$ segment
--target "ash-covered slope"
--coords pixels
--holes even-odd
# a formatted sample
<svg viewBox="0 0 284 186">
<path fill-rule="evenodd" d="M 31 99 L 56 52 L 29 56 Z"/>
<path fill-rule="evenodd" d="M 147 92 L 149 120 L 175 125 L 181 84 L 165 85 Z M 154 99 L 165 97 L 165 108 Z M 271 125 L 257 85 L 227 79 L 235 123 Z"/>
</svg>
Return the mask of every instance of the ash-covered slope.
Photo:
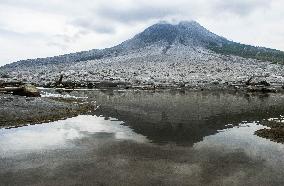
<svg viewBox="0 0 284 186">
<path fill-rule="evenodd" d="M 280 83 L 284 82 L 284 74 L 282 66 L 270 63 L 271 61 L 281 63 L 284 58 L 284 53 L 276 50 L 261 48 L 235 43 L 217 35 L 209 31 L 196 22 L 181 22 L 177 24 L 160 23 L 151 26 L 131 39 L 124 42 L 114 47 L 101 50 L 93 50 L 59 56 L 48 58 L 19 61 L 2 67 L 0 72 L 8 74 L 8 76 L 42 85 L 45 85 L 58 79 L 59 74 L 64 74 L 64 80 L 72 82 L 77 81 L 81 82 L 108 81 L 122 81 L 137 85 L 153 84 L 162 85 L 170 85 L 179 84 L 194 85 L 212 83 L 214 84 L 243 82 L 253 75 L 266 76 L 273 83 Z M 264 60 L 262 62 L 256 59 Z"/>
<path fill-rule="evenodd" d="M 135 50 L 142 49 L 148 46 L 160 44 L 161 46 L 165 47 L 165 51 L 174 44 L 181 44 L 190 47 L 202 47 L 213 51 L 217 53 L 228 55 L 232 54 L 237 56 L 281 63 L 284 63 L 284 52 L 276 50 L 260 47 L 256 47 L 232 42 L 209 31 L 203 27 L 198 23 L 194 21 L 188 22 L 187 20 L 175 25 L 167 23 L 159 23 L 151 26 L 133 38 L 124 42 L 117 46 L 101 50 L 94 49 L 92 50 L 68 54 L 52 57 L 23 60 L 6 65 L 5 68 L 26 67 L 30 67 L 36 65 L 42 66 L 43 65 L 54 64 L 71 63 L 90 60 L 94 60 L 131 53 Z"/>
<path fill-rule="evenodd" d="M 137 35 L 132 39 L 121 44 L 117 47 L 123 47 L 129 49 L 134 49 L 141 48 L 152 45 L 156 43 L 162 43 L 166 46 L 174 45 L 178 43 L 186 46 L 193 47 L 199 46 L 206 47 L 212 44 L 221 45 L 224 43 L 229 42 L 225 39 L 212 33 L 206 29 L 196 22 L 192 21 L 193 22 L 180 22 L 179 24 L 175 25 L 164 23 L 156 24 L 148 28 L 141 33 Z"/>
<path fill-rule="evenodd" d="M 175 43 L 180 43 L 186 46 L 202 46 L 207 47 L 211 44 L 215 46 L 220 46 L 224 43 L 228 42 L 227 40 L 212 33 L 207 30 L 200 25 L 196 22 L 192 21 L 193 22 L 181 22 L 176 25 L 166 23 L 162 23 L 156 24 L 151 26 L 141 33 L 136 35 L 135 37 L 120 44 L 120 45 L 110 48 L 99 50 L 94 49 L 89 51 L 85 51 L 52 57 L 23 60 L 10 64 L 6 65 L 5 67 L 13 68 L 16 67 L 30 67 L 36 65 L 60 64 L 65 63 L 70 63 L 82 61 L 102 59 L 103 58 L 121 55 L 125 55 L 134 51 L 132 50 L 137 50 L 145 48 L 145 47 L 158 44 L 167 48 L 171 45 Z"/>
</svg>

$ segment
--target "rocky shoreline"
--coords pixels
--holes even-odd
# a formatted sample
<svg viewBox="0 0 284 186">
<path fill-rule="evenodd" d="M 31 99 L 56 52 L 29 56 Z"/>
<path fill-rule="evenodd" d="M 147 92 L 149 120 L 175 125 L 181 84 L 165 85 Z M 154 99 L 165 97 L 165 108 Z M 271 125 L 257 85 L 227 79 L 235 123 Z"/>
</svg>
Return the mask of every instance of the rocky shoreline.
<svg viewBox="0 0 284 186">
<path fill-rule="evenodd" d="M 18 127 L 23 126 L 29 124 L 36 124 L 53 121 L 64 119 L 82 114 L 93 112 L 96 107 L 95 102 L 89 102 L 83 99 L 71 98 L 59 98 L 37 97 L 30 97 L 20 96 L 8 94 L 0 94 L 0 128 Z"/>
<path fill-rule="evenodd" d="M 256 135 L 264 138 L 269 139 L 272 141 L 279 143 L 283 143 L 284 145 L 284 118 L 282 117 L 278 118 L 271 118 L 267 120 L 265 120 L 262 124 L 270 128 L 262 129 L 261 129 L 255 132 Z"/>
</svg>

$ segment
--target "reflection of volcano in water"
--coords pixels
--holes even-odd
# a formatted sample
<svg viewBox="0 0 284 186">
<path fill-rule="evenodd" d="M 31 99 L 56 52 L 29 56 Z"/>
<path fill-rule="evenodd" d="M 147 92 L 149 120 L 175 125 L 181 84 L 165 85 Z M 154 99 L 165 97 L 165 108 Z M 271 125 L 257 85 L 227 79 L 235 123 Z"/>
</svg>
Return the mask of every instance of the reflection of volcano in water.
<svg viewBox="0 0 284 186">
<path fill-rule="evenodd" d="M 145 136 L 154 143 L 176 143 L 180 145 L 191 145 L 202 140 L 206 136 L 215 134 L 220 130 L 230 127 L 228 124 L 236 125 L 243 121 L 257 121 L 267 117 L 281 114 L 284 110 L 283 106 L 284 100 L 281 96 L 272 95 L 267 97 L 249 97 L 241 94 L 215 93 L 205 93 L 189 92 L 185 94 L 174 93 L 151 93 L 143 92 L 139 93 L 127 92 L 128 93 L 110 94 L 106 95 L 104 94 L 96 95 L 98 100 L 103 105 L 95 112 L 106 117 L 113 117 L 125 122 L 125 125 L 130 126 L 135 132 Z"/>
<path fill-rule="evenodd" d="M 141 115 L 137 114 L 131 114 L 130 112 L 115 110 L 106 107 L 100 109 L 97 113 L 104 115 L 110 115 L 117 118 L 122 121 L 124 121 L 126 125 L 133 129 L 135 132 L 141 134 L 145 136 L 150 140 L 155 143 L 161 143 L 174 142 L 181 145 L 191 145 L 194 143 L 202 140 L 204 136 L 208 136 L 217 132 L 217 129 L 206 127 L 205 121 L 188 121 L 188 123 L 172 123 L 168 120 L 165 112 L 161 113 L 161 121 L 155 121 Z"/>
</svg>

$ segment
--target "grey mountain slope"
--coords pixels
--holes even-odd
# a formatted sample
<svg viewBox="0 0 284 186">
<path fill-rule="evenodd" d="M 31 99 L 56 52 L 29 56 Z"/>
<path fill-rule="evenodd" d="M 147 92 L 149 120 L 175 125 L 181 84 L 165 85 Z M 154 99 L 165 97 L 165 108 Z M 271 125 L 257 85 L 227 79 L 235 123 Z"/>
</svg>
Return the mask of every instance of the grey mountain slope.
<svg viewBox="0 0 284 186">
<path fill-rule="evenodd" d="M 194 47 L 195 46 L 201 46 L 205 47 L 212 43 L 217 45 L 221 45 L 226 42 L 228 42 L 226 39 L 212 33 L 206 29 L 196 22 L 192 21 L 193 22 L 181 22 L 177 25 L 168 24 L 166 23 L 152 25 L 141 33 L 137 35 L 132 39 L 122 43 L 116 47 L 121 47 L 129 49 L 136 49 L 151 45 L 155 43 L 159 43 L 160 42 L 167 46 L 172 45 L 178 43 L 188 46 Z"/>
<path fill-rule="evenodd" d="M 193 86 L 207 84 L 231 84 L 242 83 L 246 81 L 252 76 L 267 76 L 266 80 L 275 84 L 284 84 L 284 69 L 282 65 L 274 64 L 266 61 L 281 59 L 283 52 L 275 50 L 244 45 L 230 41 L 207 30 L 196 22 L 182 22 L 175 25 L 165 23 L 153 25 L 134 37 L 114 47 L 101 50 L 92 50 L 48 58 L 21 61 L 10 64 L 0 68 L 0 81 L 2 72 L 12 78 L 28 82 L 34 83 L 40 86 L 47 86 L 55 82 L 62 73 L 64 76 L 64 81 L 69 82 L 78 82 L 86 85 L 90 82 L 112 81 L 117 82 L 127 82 L 133 85 L 152 85 L 163 86 L 184 84 L 187 86 Z"/>
<path fill-rule="evenodd" d="M 198 23 L 193 21 L 189 22 L 184 21 L 176 25 L 165 23 L 161 23 L 153 25 L 148 28 L 141 33 L 136 35 L 135 37 L 120 44 L 114 47 L 101 50 L 94 49 L 89 51 L 85 51 L 58 56 L 45 58 L 23 60 L 6 65 L 5 68 L 26 67 L 30 67 L 36 65 L 40 66 L 49 64 L 72 63 L 81 61 L 94 60 L 121 55 L 125 55 L 132 52 L 134 50 L 138 50 L 151 45 L 158 44 L 165 48 L 164 53 L 171 45 L 180 44 L 190 47 L 203 47 L 211 50 L 217 53 L 229 55 L 231 54 L 239 56 L 275 62 L 284 62 L 284 53 L 276 50 L 255 47 L 247 45 L 243 45 L 230 41 L 207 30 Z"/>
</svg>

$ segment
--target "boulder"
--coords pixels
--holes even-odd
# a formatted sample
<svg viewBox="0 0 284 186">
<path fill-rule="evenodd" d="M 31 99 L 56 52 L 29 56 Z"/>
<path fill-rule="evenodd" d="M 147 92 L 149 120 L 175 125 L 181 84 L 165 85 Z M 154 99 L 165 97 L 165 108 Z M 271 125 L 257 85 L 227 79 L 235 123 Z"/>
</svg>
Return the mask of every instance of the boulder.
<svg viewBox="0 0 284 186">
<path fill-rule="evenodd" d="M 0 80 L 0 88 L 3 88 L 4 87 L 4 83 L 3 85 L 4 81 Z"/>
<path fill-rule="evenodd" d="M 179 86 L 181 88 L 185 88 L 185 83 L 179 83 L 178 87 Z"/>
<path fill-rule="evenodd" d="M 41 96 L 39 90 L 33 85 L 29 84 L 25 84 L 23 85 L 22 85 L 17 89 L 13 91 L 14 96 L 15 95 L 18 95 L 30 97 L 39 97 Z"/>
<path fill-rule="evenodd" d="M 267 86 L 267 87 L 271 85 L 265 78 L 266 77 L 261 77 L 257 76 L 257 77 L 254 76 L 250 78 L 245 84 L 249 86 L 250 85 L 257 86 L 255 85 L 260 86 Z"/>
<path fill-rule="evenodd" d="M 211 84 L 215 85 L 219 85 L 220 84 L 219 81 L 215 80 L 217 81 L 212 81 Z"/>
<path fill-rule="evenodd" d="M 2 84 L 3 87 L 18 87 L 24 84 L 23 83 L 23 82 L 16 80 L 10 80 L 8 81 L 4 81 Z"/>
<path fill-rule="evenodd" d="M 247 92 L 254 92 L 269 93 L 276 93 L 277 92 L 276 89 L 272 88 L 261 87 L 249 86 L 247 88 Z"/>
<path fill-rule="evenodd" d="M 257 85 L 270 86 L 270 82 L 269 84 L 266 80 L 263 80 L 259 82 L 255 85 Z"/>
</svg>

